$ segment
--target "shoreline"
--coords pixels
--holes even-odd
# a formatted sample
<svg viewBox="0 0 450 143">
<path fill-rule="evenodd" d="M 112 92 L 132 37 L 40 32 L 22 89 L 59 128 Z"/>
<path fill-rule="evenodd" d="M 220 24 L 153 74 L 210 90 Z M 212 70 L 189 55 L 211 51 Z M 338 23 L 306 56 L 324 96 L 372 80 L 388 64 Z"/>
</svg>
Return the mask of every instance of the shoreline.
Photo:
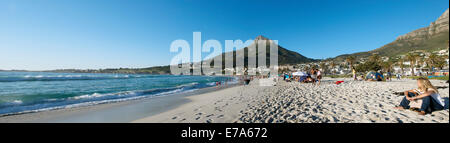
<svg viewBox="0 0 450 143">
<path fill-rule="evenodd" d="M 0 123 L 15 123 L 27 122 L 36 123 L 84 123 L 82 122 L 88 123 L 92 122 L 96 123 L 100 123 L 104 122 L 109 123 L 118 123 L 129 122 L 150 115 L 158 114 L 169 110 L 190 102 L 192 102 L 185 97 L 193 96 L 210 92 L 215 92 L 215 90 L 221 90 L 241 85 L 237 84 L 231 84 L 226 86 L 224 85 L 220 87 L 210 87 L 202 88 L 192 91 L 188 91 L 160 96 L 122 101 L 98 104 L 68 108 L 63 108 L 27 113 L 23 113 L 1 116 L 0 119 Z M 129 116 L 121 116 L 126 113 Z"/>
<path fill-rule="evenodd" d="M 132 121 L 131 123 L 230 123 L 237 122 L 237 120 L 248 106 L 254 105 L 258 101 L 256 97 L 260 91 L 261 87 L 256 86 L 258 80 L 254 80 L 249 85 L 245 85 L 237 86 L 216 91 L 212 92 L 205 93 L 186 97 L 191 101 L 178 107 L 159 114 L 149 116 Z"/>
</svg>

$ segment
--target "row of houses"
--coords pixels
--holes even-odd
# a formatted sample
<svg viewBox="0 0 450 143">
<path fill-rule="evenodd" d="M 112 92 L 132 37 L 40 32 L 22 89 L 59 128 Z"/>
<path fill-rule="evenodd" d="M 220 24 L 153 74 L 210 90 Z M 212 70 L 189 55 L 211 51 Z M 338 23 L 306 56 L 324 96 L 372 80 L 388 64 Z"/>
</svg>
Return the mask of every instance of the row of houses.
<svg viewBox="0 0 450 143">
<path fill-rule="evenodd" d="M 334 66 L 332 66 L 331 62 L 327 62 L 323 63 L 319 62 L 315 62 L 302 64 L 290 65 L 282 65 L 278 66 L 279 70 L 284 71 L 306 71 L 312 68 L 318 68 L 322 70 L 321 64 L 324 64 L 328 67 L 326 73 L 331 74 L 351 74 L 352 70 L 345 61 L 339 62 L 333 61 Z M 436 74 L 441 75 L 446 72 L 448 75 L 449 63 L 449 59 L 445 59 L 447 64 L 445 68 L 437 70 L 438 69 L 429 69 L 426 64 L 423 60 L 418 60 L 414 67 L 414 71 L 415 75 L 423 75 Z M 227 73 L 234 73 L 238 75 L 245 72 L 250 73 L 255 73 L 268 72 L 269 69 L 263 68 L 250 68 L 236 67 L 234 68 L 226 68 L 223 70 Z M 404 61 L 403 63 L 404 67 L 403 68 L 398 64 L 394 64 L 391 71 L 395 74 L 412 75 L 412 70 L 410 65 L 411 65 L 410 61 Z M 432 52 L 439 56 L 448 56 L 449 54 L 448 48 L 447 50 L 443 50 Z M 412 51 L 418 54 L 425 59 L 431 54 L 424 51 Z M 191 66 L 191 70 L 194 68 L 200 68 L 200 63 L 189 63 Z M 359 64 L 367 62 L 368 58 L 361 58 L 363 59 L 358 59 Z M 383 61 L 388 61 L 390 57 L 379 57 Z M 404 58 L 405 55 L 401 55 L 396 58 Z M 203 65 L 207 65 L 204 62 Z M 208 74 L 213 74 L 212 72 Z"/>
<path fill-rule="evenodd" d="M 431 69 L 430 68 L 425 65 L 427 65 L 425 61 L 421 60 L 417 60 L 415 63 L 414 68 L 411 68 L 411 62 L 409 61 L 404 61 L 403 64 L 405 68 L 402 69 L 399 65 L 394 66 L 393 69 L 395 73 L 399 73 L 405 75 L 412 75 L 413 69 L 414 69 L 415 76 L 416 75 L 431 75 L 429 74 L 440 75 L 446 74 L 448 75 L 449 64 L 449 60 L 448 58 L 444 60 L 447 63 L 445 68 L 443 69 L 439 69 L 435 68 Z M 448 56 L 449 54 L 448 48 L 447 50 L 443 50 L 432 52 L 435 54 L 439 56 Z M 412 53 L 416 52 L 417 53 L 422 57 L 425 59 L 429 57 L 431 53 L 429 53 L 422 51 L 414 51 L 410 53 Z M 404 58 L 405 55 L 402 55 L 398 58 Z"/>
<path fill-rule="evenodd" d="M 441 75 L 445 74 L 448 75 L 449 63 L 449 59 L 446 59 L 446 67 L 443 69 L 436 69 L 438 68 L 430 69 L 427 67 L 425 62 L 420 60 L 416 61 L 416 64 L 414 70 L 415 75 L 428 75 L 432 74 L 437 75 Z M 352 71 L 346 62 L 337 62 L 333 61 L 336 66 L 331 66 L 331 61 L 323 63 L 328 67 L 327 72 L 333 74 L 350 74 Z M 305 71 L 313 67 L 320 68 L 320 62 L 315 62 L 313 63 L 309 63 L 293 65 L 280 66 L 283 68 L 292 71 Z M 411 65 L 410 61 L 403 61 L 404 68 L 402 70 L 400 64 L 394 64 L 391 71 L 395 74 L 399 74 L 408 76 L 413 74 L 412 73 Z M 448 56 L 449 54 L 448 48 L 447 50 L 443 50 L 432 52 L 439 56 Z M 418 54 L 422 57 L 426 59 L 431 54 L 424 51 L 412 51 Z M 359 64 L 365 63 L 369 58 L 363 58 L 358 60 Z M 389 60 L 389 57 L 380 57 L 381 60 L 385 62 Z M 397 58 L 404 58 L 405 55 L 402 55 Z"/>
</svg>

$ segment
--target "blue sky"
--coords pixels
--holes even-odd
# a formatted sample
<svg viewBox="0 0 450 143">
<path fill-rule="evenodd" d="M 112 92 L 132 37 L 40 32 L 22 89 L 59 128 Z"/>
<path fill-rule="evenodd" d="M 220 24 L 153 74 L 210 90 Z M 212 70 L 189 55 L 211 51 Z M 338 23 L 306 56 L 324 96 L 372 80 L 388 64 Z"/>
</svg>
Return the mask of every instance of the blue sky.
<svg viewBox="0 0 450 143">
<path fill-rule="evenodd" d="M 449 4 L 449 0 L 314 0 L 232 0 L 228 1 L 210 0 L 94 0 L 0 0 L 0 69 L 15 69 L 38 70 L 71 68 L 88 69 L 130 67 L 136 68 L 170 64 L 171 59 L 176 53 L 169 52 L 171 42 L 178 39 L 186 39 L 192 46 L 192 32 L 202 32 L 202 40 L 215 39 L 224 44 L 224 40 L 253 39 L 260 35 L 279 41 L 280 45 L 290 50 L 298 52 L 308 57 L 319 59 L 350 53 L 372 50 L 393 41 L 396 37 L 416 29 L 427 26 L 436 19 L 447 9 Z"/>
</svg>

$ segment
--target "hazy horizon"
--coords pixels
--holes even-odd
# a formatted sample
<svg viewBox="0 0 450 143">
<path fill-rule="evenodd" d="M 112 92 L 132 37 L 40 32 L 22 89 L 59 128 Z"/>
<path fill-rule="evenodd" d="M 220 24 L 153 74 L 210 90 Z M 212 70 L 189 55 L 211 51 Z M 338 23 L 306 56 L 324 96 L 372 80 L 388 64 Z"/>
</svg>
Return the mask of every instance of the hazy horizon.
<svg viewBox="0 0 450 143">
<path fill-rule="evenodd" d="M 399 0 L 391 1 L 387 0 L 367 1 L 348 0 L 340 1 L 325 0 L 311 1 L 239 1 L 235 0 L 223 2 L 219 1 L 210 2 L 205 0 L 193 1 L 169 1 L 161 0 L 125 2 L 118 0 L 100 0 L 60 1 L 54 0 L 40 1 L 26 0 L 22 1 L 6 0 L 0 0 L 0 70 L 30 70 L 35 71 L 64 69 L 140 68 L 169 65 L 171 58 L 177 53 L 169 53 L 169 47 L 172 41 L 179 39 L 187 40 L 192 45 L 192 32 L 202 32 L 202 42 L 213 38 L 224 44 L 224 40 L 246 40 L 253 39 L 259 35 L 278 41 L 281 46 L 289 50 L 297 52 L 309 58 L 322 59 L 333 57 L 344 54 L 373 50 L 393 41 L 399 36 L 420 28 L 425 27 L 435 20 L 447 9 L 449 4 L 449 0 Z"/>
</svg>

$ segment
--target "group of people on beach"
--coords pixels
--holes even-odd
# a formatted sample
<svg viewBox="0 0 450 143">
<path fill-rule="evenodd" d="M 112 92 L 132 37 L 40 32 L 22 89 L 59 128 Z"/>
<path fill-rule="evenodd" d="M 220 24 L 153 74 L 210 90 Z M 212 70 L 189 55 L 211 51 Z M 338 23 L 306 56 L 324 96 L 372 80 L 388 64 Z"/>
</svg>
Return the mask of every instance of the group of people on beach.
<svg viewBox="0 0 450 143">
<path fill-rule="evenodd" d="M 362 75 L 359 79 L 355 78 L 355 80 L 358 80 L 363 81 L 361 80 L 370 81 L 392 81 L 392 78 L 393 74 L 389 71 L 385 74 L 384 75 L 382 71 L 379 71 L 374 73 L 370 75 L 369 75 L 366 77 L 365 77 Z M 396 74 L 395 76 L 397 80 L 401 80 L 402 76 L 401 74 Z"/>
<path fill-rule="evenodd" d="M 303 75 L 294 75 L 294 73 L 285 73 L 281 75 L 280 75 L 283 79 L 284 81 L 288 82 L 295 81 L 303 83 L 314 83 L 312 84 L 318 83 L 319 86 L 322 78 L 322 72 L 320 70 L 316 69 L 312 69 L 309 71 L 305 73 L 307 74 Z"/>
<path fill-rule="evenodd" d="M 418 88 L 410 90 L 404 92 L 404 96 L 399 105 L 394 108 L 402 110 L 409 109 L 417 112 L 421 115 L 425 115 L 434 111 L 438 110 L 442 110 L 445 108 L 445 104 L 442 99 L 436 87 L 432 85 L 430 81 L 426 77 L 422 77 L 417 79 L 417 84 Z M 282 79 L 287 82 L 292 82 L 294 81 L 304 83 L 311 83 L 315 84 L 316 83 L 320 84 L 322 78 L 322 74 L 320 70 L 316 69 L 311 69 L 303 75 L 295 75 L 293 72 L 280 74 L 278 79 Z M 383 73 L 375 72 L 377 73 L 371 76 L 375 76 L 367 79 L 363 76 L 357 80 L 376 81 L 384 81 Z M 416 103 L 420 101 L 422 103 L 418 106 L 409 106 L 412 102 Z M 388 72 L 386 76 L 386 80 L 391 80 L 392 74 Z M 397 81 L 401 79 L 401 74 L 396 74 Z M 245 80 L 251 81 L 253 77 L 248 78 L 243 78 Z M 358 78 L 354 76 L 355 80 Z"/>
<path fill-rule="evenodd" d="M 445 104 L 442 99 L 436 87 L 432 85 L 432 84 L 426 77 L 422 77 L 417 79 L 417 84 L 418 88 L 410 90 L 404 92 L 404 96 L 400 104 L 395 108 L 400 110 L 409 109 L 418 112 L 419 115 L 425 115 L 434 111 L 441 110 L 445 109 Z M 318 82 L 319 84 L 322 77 L 321 71 L 317 69 L 313 69 L 308 72 L 306 76 L 295 76 L 291 73 L 285 73 L 282 75 L 284 80 L 288 82 L 295 81 L 306 83 L 314 83 Z M 372 81 L 384 81 L 383 73 L 378 73 L 373 75 L 372 77 L 365 79 L 365 77 L 361 75 L 361 80 Z M 385 75 L 386 81 L 391 81 L 392 74 L 389 72 Z M 394 76 L 400 81 L 402 75 L 398 74 Z M 417 105 L 411 106 L 411 103 L 420 103 Z"/>
</svg>

